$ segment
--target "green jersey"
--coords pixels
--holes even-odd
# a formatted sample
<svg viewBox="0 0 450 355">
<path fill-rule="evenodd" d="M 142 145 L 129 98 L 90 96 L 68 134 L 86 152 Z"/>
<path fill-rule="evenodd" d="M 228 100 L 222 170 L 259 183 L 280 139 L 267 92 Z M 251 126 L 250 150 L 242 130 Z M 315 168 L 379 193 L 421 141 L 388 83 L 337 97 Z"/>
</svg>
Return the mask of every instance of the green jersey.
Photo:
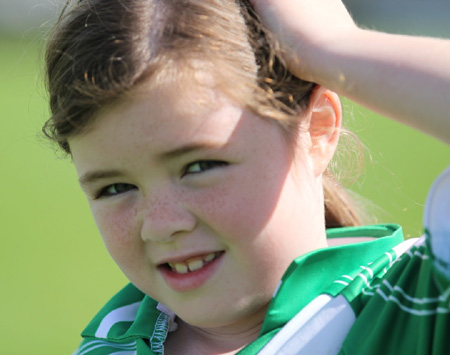
<svg viewBox="0 0 450 355">
<path fill-rule="evenodd" d="M 425 238 L 403 241 L 402 229 L 396 225 L 379 225 L 375 226 L 338 228 L 327 231 L 328 238 L 371 236 L 374 240 L 325 248 L 311 252 L 294 260 L 282 278 L 270 304 L 258 338 L 238 353 L 242 355 L 305 354 L 450 354 L 450 282 L 437 274 L 430 257 L 429 246 Z M 83 341 L 75 355 L 102 355 L 106 354 L 129 355 L 156 355 L 164 353 L 164 342 L 169 332 L 175 329 L 176 316 L 165 307 L 141 292 L 130 284 L 112 298 L 83 331 Z"/>
</svg>

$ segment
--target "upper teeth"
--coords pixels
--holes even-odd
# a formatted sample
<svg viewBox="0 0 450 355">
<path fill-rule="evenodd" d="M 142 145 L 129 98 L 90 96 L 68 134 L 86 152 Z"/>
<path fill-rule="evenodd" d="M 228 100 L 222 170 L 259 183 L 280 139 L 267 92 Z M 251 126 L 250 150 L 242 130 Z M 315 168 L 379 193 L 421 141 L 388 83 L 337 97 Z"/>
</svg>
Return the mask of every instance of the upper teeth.
<svg viewBox="0 0 450 355">
<path fill-rule="evenodd" d="M 188 266 L 184 264 L 178 263 L 171 265 L 171 263 L 168 264 L 173 268 L 171 269 L 175 269 L 177 273 L 184 274 L 188 272 Z"/>
<path fill-rule="evenodd" d="M 172 270 L 178 273 L 183 274 L 201 269 L 204 265 L 206 263 L 211 261 L 215 258 L 216 254 L 214 253 L 210 253 L 203 257 L 197 257 L 190 259 L 187 260 L 183 262 L 178 262 L 174 263 L 170 262 L 168 264 Z"/>
</svg>

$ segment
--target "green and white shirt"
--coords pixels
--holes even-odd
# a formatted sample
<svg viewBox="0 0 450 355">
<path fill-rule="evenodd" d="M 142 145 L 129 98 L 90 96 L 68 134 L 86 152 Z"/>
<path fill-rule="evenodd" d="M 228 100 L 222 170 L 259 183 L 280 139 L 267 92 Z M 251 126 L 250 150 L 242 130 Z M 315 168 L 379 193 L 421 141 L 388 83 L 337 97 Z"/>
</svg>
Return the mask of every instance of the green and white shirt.
<svg viewBox="0 0 450 355">
<path fill-rule="evenodd" d="M 270 304 L 258 339 L 240 351 L 238 355 L 308 354 L 450 354 L 450 281 L 434 269 L 428 243 L 425 238 L 403 241 L 401 227 L 393 224 L 372 226 L 331 229 L 327 231 L 328 238 L 373 237 L 372 241 L 336 246 L 313 251 L 294 260 L 282 278 Z M 108 302 L 82 333 L 83 341 L 75 355 L 157 355 L 164 353 L 164 342 L 169 331 L 175 330 L 175 315 L 168 309 L 129 284 Z"/>
</svg>

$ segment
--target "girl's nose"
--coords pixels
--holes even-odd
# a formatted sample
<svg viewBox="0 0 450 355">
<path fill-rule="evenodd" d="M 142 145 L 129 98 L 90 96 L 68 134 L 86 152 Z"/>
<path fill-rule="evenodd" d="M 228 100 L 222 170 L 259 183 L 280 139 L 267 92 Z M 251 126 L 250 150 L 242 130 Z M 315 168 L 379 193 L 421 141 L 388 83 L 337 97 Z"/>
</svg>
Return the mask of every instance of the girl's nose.
<svg viewBox="0 0 450 355">
<path fill-rule="evenodd" d="M 143 210 L 143 219 L 141 233 L 141 238 L 145 241 L 151 241 L 161 243 L 166 243 L 172 241 L 177 235 L 190 232 L 195 228 L 196 222 L 195 216 L 185 207 L 181 198 L 175 194 L 164 193 L 152 197 L 147 205 Z"/>
</svg>

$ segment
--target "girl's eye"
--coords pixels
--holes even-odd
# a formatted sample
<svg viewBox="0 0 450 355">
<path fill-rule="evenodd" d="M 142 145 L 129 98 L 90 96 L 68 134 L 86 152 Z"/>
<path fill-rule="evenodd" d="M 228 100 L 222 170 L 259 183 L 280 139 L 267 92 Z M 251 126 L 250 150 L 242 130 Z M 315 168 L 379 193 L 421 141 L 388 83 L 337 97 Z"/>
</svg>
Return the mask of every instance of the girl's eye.
<svg viewBox="0 0 450 355">
<path fill-rule="evenodd" d="M 109 197 L 124 193 L 131 190 L 136 188 L 135 186 L 130 184 L 124 183 L 118 183 L 114 184 L 111 184 L 100 190 L 96 197 L 96 198 Z"/>
<path fill-rule="evenodd" d="M 203 161 L 198 161 L 188 164 L 184 170 L 182 177 L 183 176 L 190 174 L 195 174 L 203 172 L 220 167 L 228 165 L 228 163 L 223 161 L 209 160 L 201 160 Z"/>
</svg>

